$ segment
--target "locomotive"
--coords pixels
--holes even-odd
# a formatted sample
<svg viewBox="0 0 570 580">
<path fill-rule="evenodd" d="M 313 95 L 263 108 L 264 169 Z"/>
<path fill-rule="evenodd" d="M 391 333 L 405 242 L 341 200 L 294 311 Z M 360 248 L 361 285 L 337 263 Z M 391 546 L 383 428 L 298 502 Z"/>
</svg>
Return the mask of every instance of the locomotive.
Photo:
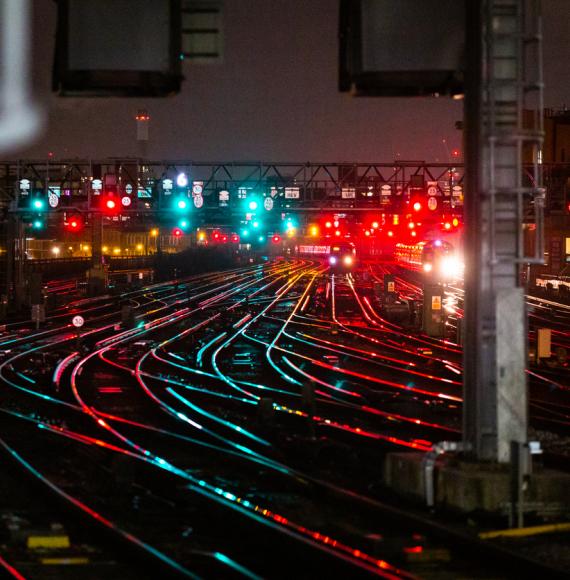
<svg viewBox="0 0 570 580">
<path fill-rule="evenodd" d="M 356 260 L 356 248 L 354 244 L 350 242 L 338 242 L 336 243 L 331 243 L 330 250 L 328 258 L 328 262 L 331 268 L 338 271 L 350 271 L 355 266 Z"/>
<path fill-rule="evenodd" d="M 451 243 L 439 239 L 427 242 L 424 241 L 413 244 L 397 244 L 394 252 L 394 256 L 397 262 L 403 263 L 409 268 L 421 271 L 429 278 L 442 281 L 449 281 L 461 278 L 463 274 L 463 265 L 459 259 L 454 247 Z"/>
</svg>

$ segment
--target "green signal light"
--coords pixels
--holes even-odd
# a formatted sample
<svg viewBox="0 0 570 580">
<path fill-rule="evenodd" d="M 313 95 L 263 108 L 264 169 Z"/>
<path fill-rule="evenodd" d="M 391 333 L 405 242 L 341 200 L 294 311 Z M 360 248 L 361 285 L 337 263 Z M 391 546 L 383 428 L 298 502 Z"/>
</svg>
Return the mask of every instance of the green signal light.
<svg viewBox="0 0 570 580">
<path fill-rule="evenodd" d="M 259 236 L 258 239 L 259 242 L 263 242 L 265 239 L 265 237 L 263 236 Z"/>
<path fill-rule="evenodd" d="M 182 200 L 178 200 L 177 204 L 177 208 L 183 210 L 187 208 L 187 203 L 185 200 L 181 199 Z"/>
<path fill-rule="evenodd" d="M 32 227 L 35 229 L 39 229 L 43 228 L 44 223 L 40 220 L 34 220 L 32 224 Z"/>
<path fill-rule="evenodd" d="M 43 200 L 39 199 L 35 199 L 32 204 L 32 207 L 37 210 L 41 210 L 44 208 L 44 204 Z"/>
<path fill-rule="evenodd" d="M 253 201 L 249 202 L 248 206 L 251 211 L 255 211 L 258 207 L 258 203 L 256 201 Z"/>
<path fill-rule="evenodd" d="M 253 228 L 258 228 L 259 226 L 260 225 L 258 221 L 254 221 L 252 224 Z"/>
<path fill-rule="evenodd" d="M 248 237 L 250 232 L 249 231 L 248 229 L 243 229 L 242 232 L 242 236 L 244 237 Z"/>
<path fill-rule="evenodd" d="M 189 226 L 189 222 L 186 220 L 184 219 L 179 222 L 179 226 L 182 228 L 188 228 Z"/>
</svg>

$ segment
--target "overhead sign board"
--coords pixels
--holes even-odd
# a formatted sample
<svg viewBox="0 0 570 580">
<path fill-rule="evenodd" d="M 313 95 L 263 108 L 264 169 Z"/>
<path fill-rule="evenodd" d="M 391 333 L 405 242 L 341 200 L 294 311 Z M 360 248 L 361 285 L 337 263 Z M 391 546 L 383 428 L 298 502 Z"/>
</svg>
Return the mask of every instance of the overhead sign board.
<svg viewBox="0 0 570 580">
<path fill-rule="evenodd" d="M 284 197 L 287 199 L 299 199 L 300 197 L 300 191 L 299 187 L 286 187 L 284 191 Z"/>
<path fill-rule="evenodd" d="M 359 95 L 377 96 L 454 95 L 463 93 L 463 77 L 465 46 L 465 0 L 341 0 L 339 24 L 340 49 L 339 58 L 339 90 Z"/>
<path fill-rule="evenodd" d="M 93 179 L 92 182 L 92 189 L 95 194 L 98 194 L 102 189 L 102 180 L 100 179 Z"/>
</svg>

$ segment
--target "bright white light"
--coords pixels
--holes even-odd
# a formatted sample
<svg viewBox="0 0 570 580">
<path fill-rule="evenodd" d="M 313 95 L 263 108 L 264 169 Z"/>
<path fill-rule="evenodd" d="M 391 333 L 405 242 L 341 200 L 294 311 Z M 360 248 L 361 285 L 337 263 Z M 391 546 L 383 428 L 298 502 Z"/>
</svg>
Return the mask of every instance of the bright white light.
<svg viewBox="0 0 570 580">
<path fill-rule="evenodd" d="M 351 256 L 347 255 L 343 258 L 343 260 L 344 264 L 348 266 L 352 265 L 353 263 L 353 259 Z"/>
<path fill-rule="evenodd" d="M 433 267 L 431 263 L 425 263 L 423 266 L 424 271 L 427 272 L 431 272 Z"/>
<path fill-rule="evenodd" d="M 335 265 L 337 262 L 337 258 L 334 256 L 330 256 L 329 259 L 329 264 L 331 265 Z"/>
<path fill-rule="evenodd" d="M 462 273 L 462 265 L 459 260 L 453 257 L 447 257 L 442 260 L 441 265 L 441 274 L 446 278 L 455 278 L 459 277 Z"/>
<path fill-rule="evenodd" d="M 51 250 L 54 255 L 57 256 L 59 255 L 61 251 L 59 247 L 55 246 L 51 248 Z"/>
<path fill-rule="evenodd" d="M 188 184 L 188 179 L 185 173 L 179 173 L 177 177 L 176 182 L 178 187 L 186 187 Z"/>
</svg>

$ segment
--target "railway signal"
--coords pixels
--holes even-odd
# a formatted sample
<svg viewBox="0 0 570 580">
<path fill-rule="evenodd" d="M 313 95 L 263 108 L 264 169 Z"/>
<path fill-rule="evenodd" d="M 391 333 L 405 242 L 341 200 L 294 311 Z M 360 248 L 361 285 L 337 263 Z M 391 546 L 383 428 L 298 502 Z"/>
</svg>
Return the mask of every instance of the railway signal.
<svg viewBox="0 0 570 580">
<path fill-rule="evenodd" d="M 110 215 L 117 215 L 119 208 L 119 201 L 112 193 L 108 193 L 101 197 L 100 207 L 105 214 Z"/>
<path fill-rule="evenodd" d="M 77 233 L 82 231 L 84 223 L 81 216 L 74 215 L 70 217 L 64 222 L 64 226 L 66 230 L 73 233 Z"/>
<path fill-rule="evenodd" d="M 45 200 L 41 197 L 37 196 L 31 199 L 31 209 L 37 212 L 42 212 L 46 209 L 46 205 Z"/>
</svg>

